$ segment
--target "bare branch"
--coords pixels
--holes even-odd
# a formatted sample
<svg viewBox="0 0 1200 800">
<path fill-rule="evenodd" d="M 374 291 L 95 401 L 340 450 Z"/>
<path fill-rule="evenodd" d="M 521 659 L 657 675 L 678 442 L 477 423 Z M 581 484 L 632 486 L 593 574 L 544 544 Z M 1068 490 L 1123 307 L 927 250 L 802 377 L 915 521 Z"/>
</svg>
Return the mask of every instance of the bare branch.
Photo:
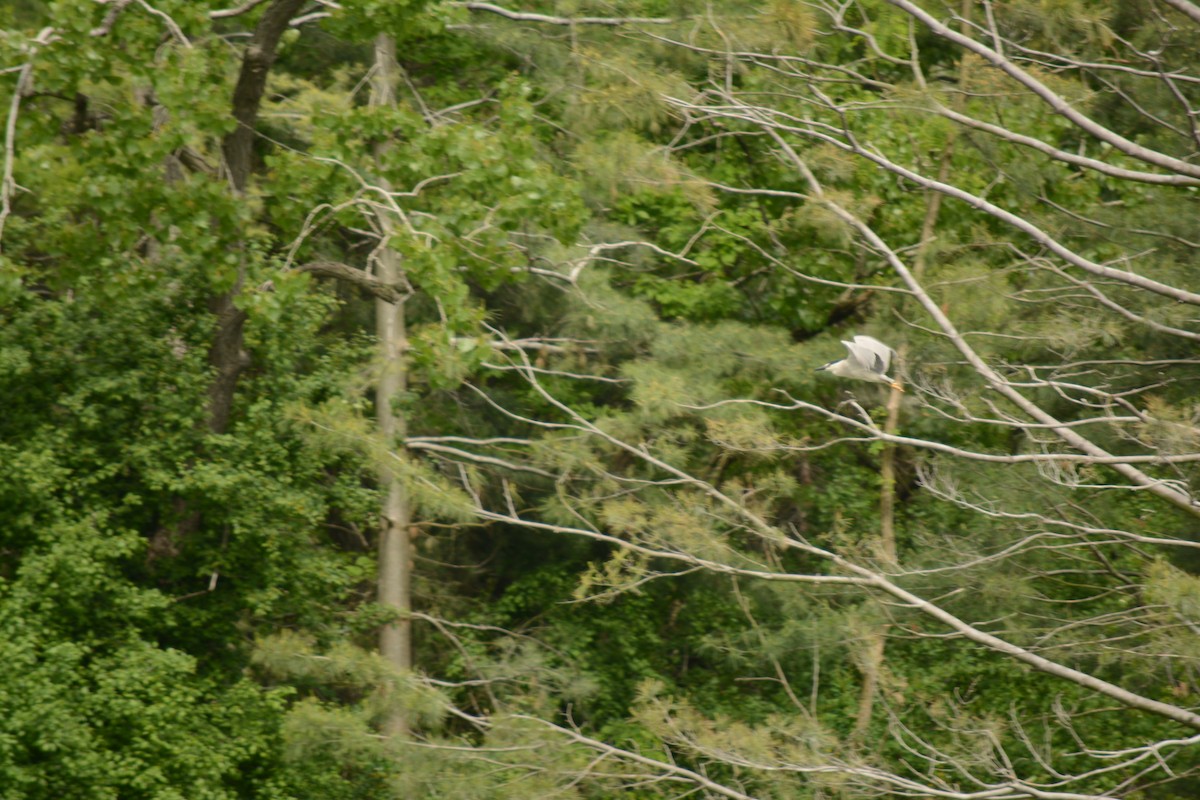
<svg viewBox="0 0 1200 800">
<path fill-rule="evenodd" d="M 1115 178 L 1150 184 L 1188 186 L 1200 186 L 1200 177 L 1172 173 L 1168 174 L 1142 172 L 1115 166 L 1099 160 L 1068 152 L 1052 146 L 1037 138 L 1018 133 L 1007 128 L 982 121 L 937 103 L 933 108 L 937 114 L 963 125 L 1036 150 L 1056 160 L 1095 171 Z"/>
<path fill-rule="evenodd" d="M 386 283 L 376 278 L 363 270 L 355 268 L 340 262 L 325 260 L 318 260 L 301 265 L 295 268 L 298 271 L 346 281 L 370 293 L 374 296 L 389 303 L 401 303 L 412 293 L 408 287 L 402 287 Z"/>
<path fill-rule="evenodd" d="M 471 452 L 441 444 L 425 441 L 416 441 L 407 438 L 406 443 L 410 449 L 427 451 L 449 455 L 455 458 L 460 458 L 479 463 L 497 466 L 510 471 L 526 472 L 552 479 L 558 478 L 556 474 L 531 466 Z"/>
<path fill-rule="evenodd" d="M 31 89 L 34 60 L 39 50 L 56 39 L 55 30 L 47 26 L 31 41 L 28 61 L 20 67 L 9 108 L 5 127 L 4 146 L 4 164 L 2 176 L 0 176 L 0 251 L 3 245 L 3 232 L 6 221 L 12 210 L 12 196 L 17 188 L 14 178 L 16 130 L 21 101 L 24 94 Z"/>
<path fill-rule="evenodd" d="M 163 20 L 164 23 L 173 36 L 185 47 L 190 48 L 191 44 L 180 27 L 171 16 L 152 6 L 145 0 L 136 0 L 141 7 L 151 14 Z"/>
<path fill-rule="evenodd" d="M 954 344 L 980 376 L 994 389 L 1035 420 L 1047 425 L 1066 443 L 1091 456 L 1108 459 L 1111 455 L 1073 429 L 1061 425 L 1058 420 L 1012 387 L 982 359 L 966 341 L 940 306 L 931 298 L 892 248 L 868 225 L 825 194 L 816 178 L 803 161 L 777 131 L 770 130 L 783 151 L 809 184 L 813 193 L 837 216 L 853 228 L 884 257 L 917 298 L 922 306 Z M 1129 464 L 1117 463 L 1111 467 L 1127 479 L 1193 515 L 1200 516 L 1200 505 L 1188 494 L 1151 477 Z"/>
<path fill-rule="evenodd" d="M 546 720 L 522 714 L 518 714 L 513 717 L 538 723 L 565 735 L 574 741 L 604 753 L 679 777 L 719 795 L 737 800 L 755 800 L 754 797 L 714 781 L 699 772 L 657 759 L 650 758 L 630 750 L 621 749 L 600 740 L 588 737 L 572 729 L 562 727 Z"/>
<path fill-rule="evenodd" d="M 574 421 L 568 424 L 555 423 L 553 427 L 567 427 L 585 431 L 661 470 L 683 484 L 692 486 L 742 518 L 749 528 L 765 540 L 828 560 L 853 583 L 864 582 L 941 622 L 966 638 L 1052 675 L 1077 684 L 1128 705 L 1200 729 L 1200 714 L 1137 694 L 1087 673 L 1050 660 L 978 628 L 952 614 L 943 608 L 904 589 L 881 573 L 853 562 L 831 551 L 799 539 L 783 536 L 780 531 L 739 501 L 727 495 L 711 484 L 651 454 L 647 448 L 634 446 L 591 423 L 544 388 L 532 372 L 526 372 L 526 380 L 541 397 Z M 904 266 L 869 227 L 864 225 L 834 202 L 825 198 L 826 205 L 849 222 L 854 221 L 879 249 L 887 253 L 923 305 L 932 306 L 936 318 L 970 362 L 1000 390 L 1032 416 L 1048 422 L 1057 422 L 1045 412 L 1006 385 L 969 347 Z M 1138 475 L 1153 493 L 1169 498 L 1177 494 L 1188 511 L 1198 513 L 1187 496 L 1152 479 L 1126 464 L 1118 464 L 1113 467 L 1127 476 Z M 1074 446 L 1101 457 L 1109 455 L 1073 430 L 1059 427 L 1054 432 Z M 793 151 L 797 167 L 818 196 L 823 195 L 821 185 Z M 783 573 L 773 576 L 774 580 L 828 581 L 839 576 L 818 576 Z M 578 531 L 589 537 L 618 542 L 623 541 L 595 531 Z M 752 573 L 721 564 L 720 570 L 742 575 Z M 663 554 L 639 545 L 621 543 L 659 556 Z M 517 352 L 523 364 L 529 365 L 524 353 Z M 690 563 L 712 568 L 698 559 Z M 561 526 L 543 525 L 548 528 L 562 530 Z"/>
<path fill-rule="evenodd" d="M 1012 657 L 1041 671 L 1070 681 L 1116 700 L 1128 706 L 1159 715 L 1176 721 L 1193 728 L 1200 729 L 1200 715 L 1186 709 L 1139 695 L 1083 672 L 1052 661 L 978 629 L 949 613 L 939 606 L 914 595 L 879 575 L 874 583 L 883 591 L 936 619 L 971 640 Z M 856 572 L 862 575 L 865 571 L 857 567 Z"/>
<path fill-rule="evenodd" d="M 771 117 L 781 116 L 773 110 L 749 106 L 733 101 L 733 105 L 716 110 L 731 117 L 755 123 L 771 130 L 775 137 L 782 130 L 819 140 L 845 151 L 858 155 L 889 171 L 923 187 L 943 193 L 991 215 L 1024 233 L 1072 265 L 1098 276 L 1119 281 L 1179 301 L 1200 306 L 1200 294 L 1165 284 L 1127 270 L 1120 270 L 1097 263 L 1071 250 L 1039 227 L 1019 216 L 959 187 L 930 178 L 894 162 L 876 151 L 866 149 L 854 141 L 847 141 L 819 130 L 812 126 L 802 127 L 777 121 Z M 685 107 L 696 107 L 686 101 L 668 97 L 668 102 Z"/>
<path fill-rule="evenodd" d="M 669 18 L 627 17 L 560 17 L 531 12 L 521 12 L 512 10 L 486 2 L 476 2 L 472 0 L 467 2 L 449 2 L 445 5 L 476 11 L 492 13 L 514 21 L 523 21 L 562 26 L 586 25 L 615 26 L 647 24 L 653 25 L 672 24 L 680 20 Z"/>
<path fill-rule="evenodd" d="M 716 574 L 735 575 L 768 581 L 825 585 L 868 586 L 869 579 L 857 576 L 790 573 L 740 567 L 720 561 L 704 558 L 688 553 L 649 546 L 615 536 L 593 529 L 547 523 L 521 516 L 511 509 L 506 513 L 480 508 L 475 509 L 476 515 L 483 519 L 557 533 L 585 537 L 652 558 L 678 562 L 707 570 Z"/>
<path fill-rule="evenodd" d="M 296 28 L 300 27 L 308 23 L 331 17 L 333 13 L 321 11 L 295 17 L 289 23 L 289 27 Z"/>
<path fill-rule="evenodd" d="M 1200 24 L 1200 7 L 1187 0 L 1161 0 L 1166 4 L 1186 15 L 1194 22 Z"/>
<path fill-rule="evenodd" d="M 1069 463 L 1114 465 L 1130 463 L 1157 464 L 1187 463 L 1200 462 L 1200 453 L 1168 454 L 1151 454 L 1116 456 L 1103 456 L 1080 453 L 1026 453 L 1007 455 L 971 451 L 930 440 L 891 434 L 871 424 L 829 410 L 817 405 L 789 397 L 793 404 L 787 406 L 749 399 L 730 399 L 703 405 L 678 404 L 683 408 L 695 410 L 707 410 L 730 405 L 745 404 L 782 410 L 803 409 L 816 412 L 840 423 L 868 433 L 871 439 L 943 453 L 970 460 L 992 463 L 1013 464 L 1042 462 L 1047 463 Z M 1040 427 L 1066 428 L 1070 426 L 1059 423 Z M 793 449 L 786 445 L 778 445 L 781 450 Z"/>
<path fill-rule="evenodd" d="M 1200 166 L 1161 153 L 1142 146 L 1099 124 L 1075 109 L 1063 98 L 1000 53 L 943 24 L 923 9 L 908 0 L 886 0 L 891 4 L 903 10 L 919 21 L 934 33 L 974 53 L 1004 72 L 1043 100 L 1056 112 L 1065 117 L 1092 136 L 1137 159 L 1161 168 L 1194 178 L 1200 178 Z"/>
<path fill-rule="evenodd" d="M 99 37 L 106 36 L 110 33 L 121 13 L 133 0 L 112 0 L 110 6 L 103 19 L 100 25 L 90 31 L 89 35 L 93 37 Z M 102 2 L 107 2 L 107 0 L 102 0 Z"/>
<path fill-rule="evenodd" d="M 265 0 L 248 0 L 240 6 L 228 9 L 215 10 L 208 13 L 209 19 L 219 19 L 232 17 L 247 13 L 262 4 Z"/>
</svg>

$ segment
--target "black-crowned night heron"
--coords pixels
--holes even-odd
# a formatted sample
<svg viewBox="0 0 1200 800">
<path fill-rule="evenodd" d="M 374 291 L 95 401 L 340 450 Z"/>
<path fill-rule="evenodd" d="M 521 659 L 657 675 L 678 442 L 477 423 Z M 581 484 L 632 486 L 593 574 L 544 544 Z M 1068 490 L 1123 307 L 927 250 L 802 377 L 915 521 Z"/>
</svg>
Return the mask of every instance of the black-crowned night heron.
<svg viewBox="0 0 1200 800">
<path fill-rule="evenodd" d="M 828 371 L 836 376 L 847 378 L 887 384 L 899 391 L 904 391 L 900 384 L 888 377 L 887 372 L 894 353 L 892 348 L 870 336 L 854 336 L 852 341 L 841 341 L 849 353 L 847 358 L 829 363 L 819 368 L 818 371 Z"/>
</svg>

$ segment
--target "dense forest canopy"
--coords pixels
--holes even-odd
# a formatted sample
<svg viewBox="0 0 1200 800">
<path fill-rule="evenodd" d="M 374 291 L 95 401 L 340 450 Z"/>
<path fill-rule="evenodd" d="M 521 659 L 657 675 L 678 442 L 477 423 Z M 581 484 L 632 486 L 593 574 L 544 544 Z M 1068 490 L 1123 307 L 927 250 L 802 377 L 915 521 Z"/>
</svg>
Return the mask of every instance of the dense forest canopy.
<svg viewBox="0 0 1200 800">
<path fill-rule="evenodd" d="M 0 5 L 0 660 L 0 799 L 221 798 L 1193 798 L 1200 794 L 1200 288 L 1200 6 L 1188 0 L 628 0 L 531 0 L 515 4 L 450 0 L 8 0 Z M 894 347 L 890 386 L 820 372 L 858 334 Z"/>
</svg>

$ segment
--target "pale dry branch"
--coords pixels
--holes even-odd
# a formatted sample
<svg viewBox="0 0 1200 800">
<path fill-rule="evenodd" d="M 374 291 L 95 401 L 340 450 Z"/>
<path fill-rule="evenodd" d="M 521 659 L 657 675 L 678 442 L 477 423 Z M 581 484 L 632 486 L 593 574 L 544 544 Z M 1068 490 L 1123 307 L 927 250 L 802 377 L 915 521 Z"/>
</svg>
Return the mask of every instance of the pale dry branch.
<svg viewBox="0 0 1200 800">
<path fill-rule="evenodd" d="M 217 19 L 228 18 L 247 13 L 267 1 L 265 0 L 249 0 L 241 5 L 234 8 L 215 10 L 208 13 L 209 19 Z"/>
<path fill-rule="evenodd" d="M 783 141 L 780 132 L 788 132 L 817 140 L 863 158 L 900 177 L 924 188 L 933 190 L 963 202 L 990 215 L 1023 233 L 1068 263 L 1096 276 L 1117 281 L 1192 305 L 1200 305 L 1200 294 L 1160 282 L 1131 271 L 1112 268 L 1082 256 L 1036 225 L 980 196 L 954 185 L 930 178 L 894 162 L 877 151 L 865 148 L 851 137 L 845 138 L 822 131 L 808 120 L 778 121 L 775 117 L 788 117 L 773 109 L 749 106 L 729 98 L 732 104 L 724 107 L 704 107 L 733 118 L 759 125 L 770 131 L 777 141 Z M 667 102 L 684 107 L 699 107 L 687 101 L 668 97 Z"/>
<path fill-rule="evenodd" d="M 917 465 L 918 476 L 924 489 L 942 500 L 991 518 L 1009 522 L 1030 523 L 1041 526 L 1071 530 L 1089 536 L 1094 536 L 1134 543 L 1168 547 L 1200 548 L 1200 541 L 1143 534 L 1120 529 L 1086 525 L 1039 513 L 1006 511 L 998 508 L 994 504 L 983 498 L 967 499 L 953 482 L 942 477 L 927 465 Z"/>
<path fill-rule="evenodd" d="M 679 407 L 691 410 L 709 410 L 732 405 L 750 405 L 777 410 L 809 410 L 868 434 L 867 438 L 856 441 L 879 441 L 942 453 L 969 460 L 1002 464 L 1042 463 L 1063 464 L 1167 464 L 1200 462 L 1200 453 L 1166 454 L 1138 454 L 1122 456 L 1102 456 L 1083 453 L 1042 453 L 996 454 L 969 450 L 926 439 L 891 434 L 874 425 L 859 405 L 853 404 L 863 416 L 859 419 L 843 415 L 812 403 L 793 398 L 781 391 L 791 402 L 791 406 L 750 399 L 732 399 L 697 405 L 678 403 Z M 1075 426 L 1055 422 L 1038 425 L 1024 425 L 1020 423 L 1004 423 L 1020 428 L 1068 429 Z M 769 448 L 778 450 L 809 449 L 783 444 Z M 1087 422 L 1109 421 L 1102 419 Z M 995 423 L 999 420 L 983 420 Z"/>
<path fill-rule="evenodd" d="M 628 379 L 616 378 L 544 368 L 535 366 L 528 368 L 539 374 L 563 377 L 575 380 L 583 380 L 620 385 L 626 385 L 632 382 Z M 483 362 L 481 366 L 499 371 L 519 371 L 518 368 L 507 365 L 501 365 Z"/>
<path fill-rule="evenodd" d="M 509 471 L 531 473 L 547 478 L 554 479 L 559 476 L 534 466 L 514 462 L 487 455 L 479 454 L 442 444 L 425 441 L 415 441 L 411 438 L 406 440 L 408 448 L 414 450 L 424 450 L 432 453 L 445 455 L 457 459 L 461 458 L 472 462 L 496 466 Z"/>
<path fill-rule="evenodd" d="M 558 26 L 593 25 L 606 26 L 641 25 L 659 25 L 676 23 L 680 20 L 669 18 L 635 17 L 591 17 L 587 16 L 571 17 L 555 16 L 532 12 L 524 12 L 508 9 L 491 3 L 470 1 L 464 2 L 455 1 L 445 4 L 451 7 L 464 8 L 468 10 L 494 14 L 515 21 L 533 22 Z"/>
<path fill-rule="evenodd" d="M 602 259 L 602 254 L 610 251 L 631 248 L 645 248 L 666 258 L 699 267 L 699 263 L 687 256 L 688 252 L 710 226 L 711 217 L 697 231 L 679 252 L 672 252 L 651 241 L 641 240 L 628 240 L 581 245 L 587 248 L 583 257 L 567 262 L 571 268 L 566 274 L 550 270 L 538 270 L 530 269 L 529 271 L 561 279 L 575 286 L 584 269 Z"/>
<path fill-rule="evenodd" d="M 544 719 L 518 713 L 514 718 L 522 719 L 540 724 L 561 733 L 575 742 L 612 756 L 643 765 L 659 772 L 663 772 L 719 795 L 737 800 L 756 800 L 752 796 L 712 780 L 700 772 L 681 767 L 672 763 L 648 757 L 634 751 L 623 749 L 594 738 L 586 736 L 576 730 L 557 725 Z"/>
<path fill-rule="evenodd" d="M 298 28 L 306 24 L 331 17 L 333 13 L 327 12 L 314 12 L 296 17 L 289 22 L 289 27 L 294 28 Z"/>
<path fill-rule="evenodd" d="M 1194 22 L 1200 25 L 1200 7 L 1188 0 L 1163 0 L 1161 1 L 1189 17 Z"/>
<path fill-rule="evenodd" d="M 16 130 L 21 101 L 25 93 L 31 90 L 34 62 L 39 50 L 57 39 L 54 27 L 45 27 L 29 43 L 29 58 L 19 69 L 5 125 L 3 173 L 0 177 L 0 252 L 3 248 L 3 233 L 6 222 L 12 211 L 12 197 L 18 187 L 14 179 L 16 139 Z"/>
<path fill-rule="evenodd" d="M 107 36 L 112 30 L 117 20 L 124 9 L 134 1 L 132 0 L 99 0 L 110 5 L 100 25 L 90 31 L 89 35 L 93 37 L 100 37 Z"/>
<path fill-rule="evenodd" d="M 1077 110 L 1065 99 L 999 52 L 949 27 L 909 0 L 887 0 L 887 2 L 906 12 L 933 33 L 977 55 L 1012 78 L 1020 85 L 1041 99 L 1055 111 L 1095 138 L 1134 158 L 1165 170 L 1195 178 L 1200 178 L 1200 166 L 1175 158 L 1138 144 L 1096 122 Z"/>
<path fill-rule="evenodd" d="M 162 20 L 173 37 L 186 48 L 190 48 L 192 45 L 178 24 L 171 16 L 160 10 L 152 6 L 145 0 L 135 0 L 145 11 Z"/>
<path fill-rule="evenodd" d="M 997 137 L 1037 151 L 1055 160 L 1094 171 L 1118 179 L 1150 184 L 1181 186 L 1200 186 L 1200 177 L 1170 173 L 1152 173 L 1124 168 L 1099 160 L 1057 148 L 1035 137 L 1026 135 L 1002 126 L 980 120 L 938 103 L 933 105 L 934 113 L 969 128 L 982 131 Z"/>
<path fill-rule="evenodd" d="M 840 575 L 822 576 L 742 570 L 721 563 L 715 571 L 758 577 L 770 575 L 770 579 L 810 582 L 829 582 L 838 580 L 854 585 L 867 585 L 936 620 L 965 638 L 1036 669 L 1113 699 L 1129 707 L 1152 713 L 1200 730 L 1200 715 L 1187 709 L 1138 694 L 1088 673 L 1048 659 L 983 630 L 951 613 L 944 608 L 905 589 L 880 572 L 798 538 L 782 536 L 781 531 L 736 499 L 726 494 L 712 484 L 685 471 L 652 454 L 646 446 L 632 445 L 596 426 L 544 388 L 533 372 L 525 372 L 526 380 L 541 397 L 573 421 L 569 423 L 545 423 L 529 420 L 535 424 L 584 431 L 671 476 L 682 484 L 691 486 L 744 520 L 746 528 L 769 542 L 795 549 L 830 562 Z M 932 305 L 945 331 L 955 339 L 960 351 L 999 387 L 1008 388 L 955 332 L 954 328 L 901 264 L 902 274 L 924 304 Z M 546 523 L 534 523 L 538 527 L 565 533 L 570 532 L 640 550 L 649 555 L 664 555 L 653 548 L 628 543 L 595 530 L 571 529 Z M 1127 464 L 1115 464 L 1114 469 L 1136 473 L 1152 492 L 1161 495 L 1178 491 L 1148 477 Z M 1099 457 L 1108 456 L 1088 440 L 1069 429 L 1055 428 L 1061 438 L 1075 440 Z M 1049 422 L 1057 422 L 1014 390 L 1010 390 L 1034 416 Z M 796 164 L 816 191 L 820 194 L 820 186 L 801 161 Z M 698 558 L 690 563 L 712 569 L 711 565 Z M 518 352 L 521 364 L 529 364 L 525 354 Z M 672 557 L 683 560 L 695 558 L 676 553 Z M 493 403 L 496 408 L 511 416 L 515 414 Z"/>
<path fill-rule="evenodd" d="M 768 129 L 786 158 L 802 175 L 814 194 L 836 216 L 859 233 L 862 238 L 883 257 L 917 298 L 920 304 L 978 374 L 995 390 L 1036 421 L 1047 425 L 1064 442 L 1088 455 L 1104 459 L 1111 458 L 1110 454 L 1074 429 L 1061 426 L 1056 418 L 1020 393 L 983 360 L 964 338 L 942 308 L 932 299 L 898 255 L 871 227 L 825 194 L 819 182 L 803 160 L 776 129 Z M 1193 515 L 1200 516 L 1200 506 L 1190 494 L 1149 476 L 1130 464 L 1113 462 L 1112 468 L 1128 480 Z"/>
<path fill-rule="evenodd" d="M 554 533 L 586 538 L 601 542 L 651 558 L 674 561 L 721 575 L 733 575 L 769 581 L 821 585 L 866 586 L 869 582 L 861 576 L 784 573 L 738 567 L 722 562 L 703 558 L 681 551 L 652 547 L 605 533 L 595 528 L 585 528 L 547 523 L 522 516 L 513 509 L 503 513 L 479 507 L 475 509 L 475 514 L 482 519 Z"/>
</svg>

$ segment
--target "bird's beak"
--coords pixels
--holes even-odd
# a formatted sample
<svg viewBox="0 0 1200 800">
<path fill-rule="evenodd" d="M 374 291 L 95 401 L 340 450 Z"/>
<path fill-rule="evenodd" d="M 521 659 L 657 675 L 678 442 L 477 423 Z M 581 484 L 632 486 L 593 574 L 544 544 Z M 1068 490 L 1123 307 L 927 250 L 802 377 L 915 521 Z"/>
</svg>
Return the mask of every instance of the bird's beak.
<svg viewBox="0 0 1200 800">
<path fill-rule="evenodd" d="M 889 384 L 891 388 L 901 393 L 905 393 L 905 390 L 901 384 L 894 381 Z"/>
</svg>

